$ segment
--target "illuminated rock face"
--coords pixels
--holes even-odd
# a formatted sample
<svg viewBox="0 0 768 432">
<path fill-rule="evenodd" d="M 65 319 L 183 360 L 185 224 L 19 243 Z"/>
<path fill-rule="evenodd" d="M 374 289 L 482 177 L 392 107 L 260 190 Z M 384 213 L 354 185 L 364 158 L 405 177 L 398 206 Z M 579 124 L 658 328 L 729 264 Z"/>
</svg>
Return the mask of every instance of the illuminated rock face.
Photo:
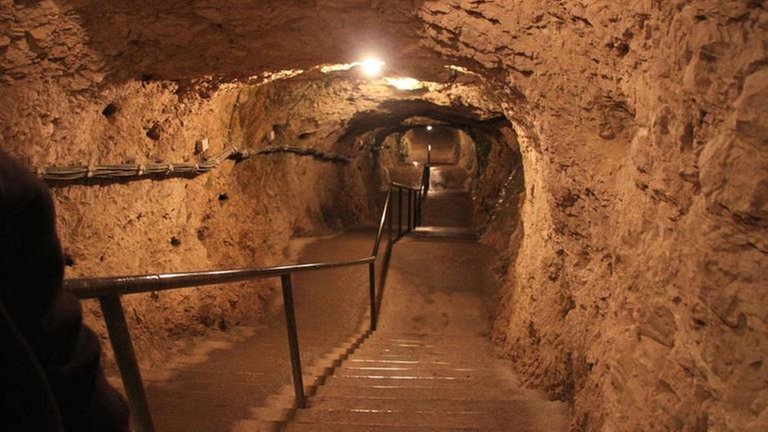
<svg viewBox="0 0 768 432">
<path fill-rule="evenodd" d="M 574 403 L 574 430 L 761 430 L 768 427 L 768 384 L 765 292 L 768 245 L 768 134 L 766 48 L 768 18 L 763 1 L 707 0 L 623 3 L 612 1 L 328 1 L 305 2 L 227 0 L 172 2 L 3 2 L 0 6 L 0 146 L 38 166 L 83 163 L 194 159 L 194 142 L 209 137 L 212 153 L 234 143 L 239 146 L 304 145 L 353 156 L 354 162 L 344 166 L 300 158 L 253 159 L 195 179 L 56 188 L 62 236 L 74 259 L 69 275 L 92 275 L 282 262 L 290 235 L 357 223 L 371 217 L 369 149 L 409 117 L 427 114 L 448 121 L 486 122 L 504 113 L 513 126 L 497 128 L 488 153 L 492 161 L 475 190 L 484 204 L 505 190 L 499 182 L 512 174 L 518 144 L 525 171 L 525 192 L 518 218 L 517 200 L 507 197 L 497 219 L 485 220 L 486 204 L 475 218 L 489 227 L 485 240 L 508 249 L 509 266 L 495 336 L 531 383 Z M 183 298 L 164 296 L 133 299 L 140 346 L 151 347 L 151 328 L 183 333 L 250 319 L 269 287 L 258 290 L 220 291 Z M 373 51 L 386 61 L 384 74 L 438 82 L 441 86 L 410 91 L 360 80 L 355 70 L 325 75 L 314 67 L 357 60 Z M 343 208 L 329 207 L 343 188 L 352 199 Z M 261 81 L 309 72 L 258 87 Z M 446 70 L 448 64 L 460 66 L 472 74 Z"/>
<path fill-rule="evenodd" d="M 658 2 L 507 2 L 427 1 L 419 15 L 428 24 L 424 32 L 436 50 L 479 71 L 486 71 L 505 102 L 505 112 L 517 127 L 525 167 L 526 197 L 522 212 L 522 240 L 510 277 L 496 335 L 531 382 L 575 402 L 574 428 L 614 430 L 760 430 L 768 425 L 765 315 L 768 259 L 768 158 L 766 41 L 768 17 L 761 2 L 723 1 Z"/>
</svg>

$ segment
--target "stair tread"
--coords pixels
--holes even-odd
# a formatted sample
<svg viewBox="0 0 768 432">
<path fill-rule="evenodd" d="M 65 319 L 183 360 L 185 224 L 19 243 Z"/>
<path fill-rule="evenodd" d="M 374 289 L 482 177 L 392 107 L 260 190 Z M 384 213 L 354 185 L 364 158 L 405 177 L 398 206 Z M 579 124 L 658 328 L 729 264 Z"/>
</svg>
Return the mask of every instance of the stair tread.
<svg viewBox="0 0 768 432">
<path fill-rule="evenodd" d="M 409 411 L 327 410 L 311 409 L 313 410 L 300 410 L 295 414 L 294 421 L 315 423 L 328 422 L 367 425 L 394 426 L 449 427 L 480 428 L 503 428 L 511 422 L 519 424 L 531 421 L 526 419 L 526 413 L 512 413 L 508 411 L 501 412 L 457 411 L 449 412 Z"/>
<path fill-rule="evenodd" d="M 449 412 L 457 410 L 468 411 L 509 410 L 518 409 L 530 400 L 524 394 L 516 398 L 510 397 L 478 400 L 470 399 L 415 399 L 355 397 L 332 396 L 328 397 L 316 397 L 310 399 L 309 407 L 313 409 L 343 409 L 352 407 L 360 409 L 381 410 L 414 411 Z"/>
<path fill-rule="evenodd" d="M 470 348 L 490 349 L 491 346 L 489 342 L 484 340 L 467 341 L 463 341 L 460 349 L 455 343 L 451 343 L 447 341 L 399 341 L 386 341 L 372 340 L 361 346 L 366 348 L 377 347 L 397 348 L 418 349 L 433 349 L 454 352 L 460 351 L 465 352 Z"/>
<path fill-rule="evenodd" d="M 339 385 L 356 386 L 380 386 L 406 388 L 411 388 L 415 387 L 420 388 L 426 387 L 435 388 L 447 388 L 466 391 L 473 389 L 480 389 L 500 385 L 499 380 L 490 378 L 440 377 L 431 377 L 409 376 L 405 375 L 399 376 L 367 375 L 348 375 L 340 376 L 335 375 L 325 379 L 325 386 Z"/>
<path fill-rule="evenodd" d="M 448 361 L 454 364 L 492 364 L 498 362 L 499 360 L 489 355 L 482 355 L 475 353 L 468 353 L 465 355 L 459 352 L 448 353 L 432 352 L 424 352 L 416 353 L 407 351 L 403 351 L 367 349 L 361 349 L 355 351 L 348 359 L 362 359 L 410 361 L 443 362 Z"/>
<path fill-rule="evenodd" d="M 449 239 L 454 239 L 471 241 L 475 241 L 479 238 L 473 229 L 461 226 L 419 226 L 408 235 L 412 238 L 426 238 Z"/>
<path fill-rule="evenodd" d="M 324 385 L 317 388 L 316 396 L 347 396 L 354 395 L 358 397 L 383 397 L 424 400 L 429 398 L 463 400 L 472 399 L 476 400 L 495 399 L 517 393 L 514 388 L 502 389 L 497 386 L 492 388 L 462 387 L 457 388 L 428 386 L 422 383 L 408 387 L 381 383 L 374 385 L 364 385 L 360 382 L 352 382 L 348 380 L 330 385 Z"/>
<path fill-rule="evenodd" d="M 345 376 L 362 374 L 389 375 L 401 375 L 405 374 L 413 376 L 442 376 L 447 377 L 452 376 L 475 377 L 497 377 L 497 371 L 486 368 L 456 367 L 452 368 L 444 367 L 421 368 L 404 365 L 372 366 L 368 365 L 356 366 L 352 366 L 348 365 L 335 369 L 334 374 L 338 376 Z"/>
<path fill-rule="evenodd" d="M 430 427 L 428 430 L 422 427 L 406 426 L 397 426 L 391 425 L 387 426 L 371 425 L 362 425 L 339 423 L 335 423 L 291 422 L 286 425 L 283 431 L 288 432 L 389 432 L 425 432 L 425 430 L 437 432 L 445 431 L 448 432 L 502 432 L 516 432 L 508 427 L 502 429 L 445 427 Z"/>
</svg>

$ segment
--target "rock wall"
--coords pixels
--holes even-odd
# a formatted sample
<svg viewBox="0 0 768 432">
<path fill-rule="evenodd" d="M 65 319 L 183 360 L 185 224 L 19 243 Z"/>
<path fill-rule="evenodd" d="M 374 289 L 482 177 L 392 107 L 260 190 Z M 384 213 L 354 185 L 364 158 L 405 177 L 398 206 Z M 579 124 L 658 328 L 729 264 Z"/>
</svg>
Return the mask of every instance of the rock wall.
<svg viewBox="0 0 768 432">
<path fill-rule="evenodd" d="M 574 403 L 573 430 L 763 430 L 768 428 L 768 383 L 765 278 L 768 263 L 767 46 L 768 14 L 763 0 L 608 1 L 534 0 L 319 0 L 312 2 L 175 0 L 171 2 L 0 1 L 0 146 L 34 165 L 194 160 L 194 142 L 208 136 L 214 151 L 227 146 L 308 145 L 354 158 L 346 167 L 289 155 L 262 156 L 239 163 L 227 162 L 213 174 L 187 179 L 75 185 L 55 188 L 70 275 L 89 275 L 281 261 L 290 235 L 365 219 L 374 206 L 365 197 L 375 190 L 377 148 L 410 117 L 424 116 L 465 128 L 494 120 L 501 109 L 515 130 L 493 141 L 510 145 L 491 148 L 486 180 L 503 184 L 518 143 L 525 172 L 521 218 L 517 217 L 516 187 L 488 187 L 482 203 L 496 202 L 493 190 L 508 197 L 500 218 L 478 217 L 491 228 L 486 240 L 509 249 L 510 264 L 495 334 L 529 382 Z M 260 284 L 223 295 L 218 286 L 193 294 L 139 296 L 127 303 L 133 326 L 139 326 L 138 342 L 150 352 L 149 329 L 186 333 L 252 316 L 270 287 Z M 322 75 L 319 64 L 351 62 L 371 47 L 391 59 L 389 66 L 401 74 L 437 81 L 414 93 L 394 91 L 382 80 L 361 82 L 356 75 Z M 327 207 L 341 188 L 355 198 L 349 207 Z"/>
<path fill-rule="evenodd" d="M 52 184 L 58 211 L 59 231 L 67 258 L 66 277 L 97 276 L 274 265 L 291 261 L 287 253 L 288 240 L 297 235 L 309 235 L 341 226 L 343 213 L 330 205 L 345 188 L 346 172 L 362 161 L 340 164 L 287 154 L 259 155 L 239 163 L 228 160 L 211 172 L 192 178 L 145 179 L 133 181 L 91 181 Z M 108 87 L 97 95 L 72 93 L 54 84 L 48 86 L 32 81 L 2 89 L 3 99 L 15 102 L 4 106 L 2 148 L 27 161 L 31 167 L 103 164 L 196 161 L 203 157 L 195 154 L 195 142 L 207 137 L 210 144 L 209 154 L 219 153 L 228 145 L 261 147 L 271 144 L 246 138 L 265 134 L 279 121 L 274 118 L 285 110 L 281 100 L 269 101 L 267 89 L 236 86 L 214 89 L 199 88 L 180 97 L 177 84 L 167 82 L 133 83 Z M 209 327 L 225 328 L 234 324 L 251 323 L 264 317 L 264 302 L 275 285 L 274 280 L 129 296 L 124 301 L 138 353 L 144 362 L 162 359 L 172 341 L 205 332 Z M 87 302 L 86 319 L 90 325 L 105 334 L 97 303 Z M 351 221 L 367 216 L 368 204 L 364 198 L 351 202 Z M 295 143 L 288 137 L 277 135 L 275 144 Z M 117 107 L 115 112 L 102 113 L 108 104 Z M 251 108 L 247 116 L 240 114 L 244 107 Z M 286 172 L 301 174 L 287 177 Z"/>
<path fill-rule="evenodd" d="M 241 162 L 228 160 L 213 171 L 196 177 L 154 178 L 128 181 L 88 180 L 53 184 L 59 219 L 59 231 L 67 257 L 67 277 L 92 276 L 272 265 L 290 261 L 287 250 L 289 239 L 371 221 L 376 211 L 376 183 L 370 173 L 376 164 L 376 138 L 367 131 L 398 124 L 400 105 L 388 106 L 390 100 L 402 100 L 415 113 L 427 113 L 440 107 L 482 117 L 501 108 L 488 102 L 478 107 L 461 101 L 481 99 L 472 86 L 430 83 L 426 89 L 411 93 L 395 91 L 385 80 L 370 81 L 296 70 L 261 73 L 276 66 L 316 66 L 304 59 L 301 65 L 271 49 L 272 57 L 248 56 L 254 63 L 243 62 L 236 49 L 218 40 L 218 30 L 201 37 L 195 26 L 219 28 L 222 17 L 200 4 L 191 15 L 180 7 L 176 18 L 133 4 L 129 9 L 113 4 L 90 8 L 88 2 L 0 2 L 0 146 L 32 167 L 195 162 L 205 157 L 195 151 L 197 141 L 208 139 L 210 156 L 232 146 L 244 149 L 291 146 L 349 156 L 347 164 L 283 153 L 256 156 Z M 209 329 L 260 320 L 274 285 L 272 280 L 125 297 L 125 305 L 139 356 L 150 363 L 165 357 L 169 343 Z M 86 320 L 104 336 L 104 326 L 97 303 L 86 302 Z M 297 7 L 272 19 L 295 19 L 294 13 L 307 16 L 310 27 L 329 20 Z M 179 42 L 211 44 L 201 62 L 194 50 L 179 50 Z M 271 12 L 242 2 L 255 25 Z M 205 75 L 212 64 L 239 68 L 236 79 L 220 68 L 216 77 Z M 215 50 L 226 50 L 229 56 L 223 63 L 214 63 Z M 156 37 L 161 51 L 154 52 L 144 43 Z M 366 125 L 366 116 L 382 117 L 381 125 Z M 351 13 L 343 7 L 330 15 Z M 174 35 L 165 31 L 175 26 Z"/>
<path fill-rule="evenodd" d="M 474 198 L 473 221 L 475 228 L 484 234 L 483 241 L 497 249 L 505 262 L 515 253 L 516 245 L 510 245 L 510 239 L 518 228 L 520 220 L 519 202 L 524 190 L 524 176 L 519 144 L 511 124 L 502 124 L 497 130 L 486 131 L 478 130 L 471 131 L 477 152 L 478 163 L 477 170 L 473 175 L 472 189 Z"/>
<path fill-rule="evenodd" d="M 768 124 L 766 120 L 768 15 L 763 1 L 544 1 L 517 0 L 489 2 L 428 0 L 419 11 L 428 43 L 444 56 L 484 75 L 504 100 L 506 114 L 516 127 L 525 169 L 525 200 L 522 210 L 521 247 L 510 269 L 496 335 L 530 383 L 574 403 L 573 430 L 765 430 L 768 426 L 768 368 L 764 363 L 768 348 L 765 287 L 768 264 Z"/>
</svg>

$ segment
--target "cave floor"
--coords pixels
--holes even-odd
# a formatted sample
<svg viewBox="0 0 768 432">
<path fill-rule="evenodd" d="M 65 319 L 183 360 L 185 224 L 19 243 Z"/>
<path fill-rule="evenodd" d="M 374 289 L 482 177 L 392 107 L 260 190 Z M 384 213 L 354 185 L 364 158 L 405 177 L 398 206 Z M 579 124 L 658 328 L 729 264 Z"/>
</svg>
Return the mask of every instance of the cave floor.
<svg viewBox="0 0 768 432">
<path fill-rule="evenodd" d="M 467 210 L 467 193 L 436 193 L 425 210 L 443 214 L 426 218 L 435 234 L 431 237 L 407 236 L 393 247 L 387 271 L 382 273 L 386 259 L 377 264 L 381 301 L 378 331 L 368 334 L 367 268 L 363 266 L 319 271 L 295 276 L 294 295 L 304 377 L 309 396 L 307 409 L 294 409 L 288 351 L 281 303 L 272 304 L 266 324 L 208 336 L 187 354 L 170 359 L 165 366 L 145 372 L 150 406 L 158 431 L 251 431 L 274 430 L 336 431 L 485 430 L 544 431 L 566 430 L 566 407 L 560 403 L 546 401 L 539 392 L 523 389 L 507 363 L 499 359 L 490 341 L 490 308 L 498 285 L 491 268 L 495 261 L 495 251 L 475 241 L 450 235 L 444 236 L 440 232 L 468 228 L 469 219 L 460 209 Z M 375 234 L 372 230 L 355 230 L 333 237 L 305 242 L 299 262 L 356 258 L 367 255 Z"/>
</svg>

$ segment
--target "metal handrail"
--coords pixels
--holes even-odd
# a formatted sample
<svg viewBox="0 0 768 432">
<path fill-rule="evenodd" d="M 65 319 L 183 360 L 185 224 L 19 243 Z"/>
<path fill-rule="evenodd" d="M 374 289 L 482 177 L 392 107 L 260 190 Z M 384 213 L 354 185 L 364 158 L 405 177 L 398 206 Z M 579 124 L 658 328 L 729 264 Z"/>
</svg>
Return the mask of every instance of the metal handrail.
<svg viewBox="0 0 768 432">
<path fill-rule="evenodd" d="M 124 312 L 121 299 L 123 295 L 235 282 L 280 276 L 290 352 L 296 407 L 302 408 L 306 407 L 293 300 L 291 277 L 293 273 L 368 264 L 369 268 L 369 289 L 371 314 L 370 330 L 375 331 L 377 324 L 375 266 L 385 226 L 388 220 L 389 247 L 420 224 L 422 203 L 428 189 L 430 165 L 426 163 L 419 188 L 395 182 L 390 183 L 382 211 L 373 248 L 370 256 L 353 260 L 285 265 L 261 268 L 246 268 L 222 270 L 137 275 L 110 277 L 68 279 L 64 281 L 64 288 L 81 299 L 98 298 L 130 408 L 133 429 L 138 432 L 151 432 L 155 430 Z M 393 213 L 392 196 L 395 189 L 398 194 L 398 235 L 393 239 Z M 407 230 L 402 232 L 402 218 L 403 214 L 402 195 L 404 190 L 408 193 Z"/>
<path fill-rule="evenodd" d="M 248 268 L 206 271 L 138 275 L 100 278 L 88 278 L 74 279 L 65 281 L 65 287 L 81 299 L 95 298 L 110 295 L 122 295 L 208 285 L 223 283 L 231 283 L 262 278 L 275 277 L 300 272 L 365 264 L 375 260 L 374 255 L 364 258 L 342 261 L 289 265 L 261 268 Z"/>
</svg>

